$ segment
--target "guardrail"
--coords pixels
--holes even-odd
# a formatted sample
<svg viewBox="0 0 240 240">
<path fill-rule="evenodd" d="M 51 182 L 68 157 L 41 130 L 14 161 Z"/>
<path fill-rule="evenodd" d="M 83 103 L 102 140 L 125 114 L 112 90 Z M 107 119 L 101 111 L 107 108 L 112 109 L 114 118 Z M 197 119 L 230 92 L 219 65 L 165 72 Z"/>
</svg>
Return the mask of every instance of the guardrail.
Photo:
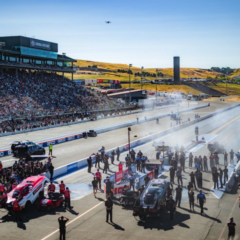
<svg viewBox="0 0 240 240">
<path fill-rule="evenodd" d="M 232 109 L 236 107 L 240 106 L 240 104 L 233 106 L 205 116 L 186 123 L 163 131 L 161 132 L 155 133 L 137 140 L 130 142 L 130 148 L 134 148 L 140 146 L 144 144 L 152 141 L 165 135 L 176 131 L 184 128 L 201 121 L 221 113 Z M 55 178 L 75 171 L 87 166 L 87 158 L 83 158 L 85 159 L 82 159 L 67 165 L 65 165 L 56 169 L 55 169 L 53 177 Z M 119 149 L 121 153 L 128 151 L 129 147 L 128 143 L 125 144 L 120 146 Z M 116 149 L 117 148 L 113 148 L 108 150 L 104 153 L 110 155 L 112 151 Z M 49 173 L 44 174 L 48 177 L 50 177 Z M 95 163 L 95 159 L 93 159 L 93 163 Z"/>
</svg>

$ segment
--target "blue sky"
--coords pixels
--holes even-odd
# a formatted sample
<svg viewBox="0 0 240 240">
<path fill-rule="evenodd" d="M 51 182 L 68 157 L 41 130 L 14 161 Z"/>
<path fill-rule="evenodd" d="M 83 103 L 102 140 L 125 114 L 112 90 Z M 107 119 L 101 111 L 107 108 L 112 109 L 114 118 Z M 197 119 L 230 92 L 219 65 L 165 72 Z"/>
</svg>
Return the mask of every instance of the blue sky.
<svg viewBox="0 0 240 240">
<path fill-rule="evenodd" d="M 199 1 L 181 0 L 164 1 L 160 0 L 139 1 L 93 0 L 82 1 L 78 0 L 63 1 L 49 0 L 34 1 L 24 0 L 9 0 L 1 3 L 0 12 L 0 36 L 21 35 L 59 43 L 59 53 L 64 52 L 71 57 L 78 59 L 91 60 L 106 62 L 132 64 L 139 67 L 143 66 L 156 68 L 172 67 L 173 56 L 181 56 L 181 67 L 190 67 L 209 68 L 213 66 L 240 68 L 240 27 L 239 0 L 224 1 L 220 0 L 203 0 Z M 105 20 L 110 20 L 112 24 L 105 24 Z"/>
</svg>

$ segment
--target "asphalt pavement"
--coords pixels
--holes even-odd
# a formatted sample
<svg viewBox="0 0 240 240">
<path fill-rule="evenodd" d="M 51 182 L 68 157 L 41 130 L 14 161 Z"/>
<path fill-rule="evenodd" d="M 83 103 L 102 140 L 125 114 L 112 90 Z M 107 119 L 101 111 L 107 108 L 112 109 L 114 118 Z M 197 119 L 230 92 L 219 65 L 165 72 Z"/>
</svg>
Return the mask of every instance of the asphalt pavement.
<svg viewBox="0 0 240 240">
<path fill-rule="evenodd" d="M 7 215 L 5 211 L 1 209 L 0 216 L 2 218 L 0 236 L 3 239 L 39 239 L 46 240 L 59 239 L 58 226 L 57 218 L 62 215 L 68 217 L 70 221 L 67 227 L 67 239 L 135 239 L 199 239 L 216 240 L 227 239 L 227 232 L 226 223 L 231 216 L 233 216 L 238 227 L 240 223 L 240 216 L 238 212 L 237 189 L 233 189 L 233 192 L 229 194 L 224 194 L 220 201 L 211 191 L 213 184 L 210 172 L 203 172 L 203 190 L 206 195 L 207 201 L 205 205 L 205 211 L 206 215 L 200 217 L 200 209 L 196 203 L 195 212 L 190 212 L 187 197 L 186 187 L 189 180 L 189 174 L 193 169 L 187 167 L 183 177 L 183 182 L 184 188 L 181 208 L 178 208 L 174 216 L 174 221 L 170 221 L 168 213 L 163 212 L 160 218 L 147 223 L 137 221 L 132 215 L 132 209 L 123 209 L 119 204 L 117 199 L 114 200 L 113 215 L 114 224 L 107 224 L 105 221 L 105 209 L 103 201 L 106 196 L 102 193 L 98 193 L 95 199 L 91 193 L 91 189 L 90 185 L 93 175 L 89 173 L 88 174 L 86 168 L 56 180 L 57 181 L 63 180 L 70 187 L 76 200 L 72 201 L 73 209 L 69 211 L 61 209 L 57 209 L 50 213 L 46 212 L 39 212 L 33 207 L 31 212 L 23 215 L 24 221 L 18 225 L 12 221 L 12 217 Z M 239 151 L 239 136 L 238 127 L 240 123 L 240 110 L 237 108 L 226 113 L 198 123 L 200 134 L 214 134 L 217 136 L 212 141 L 218 141 L 225 146 L 228 152 L 232 149 L 235 151 Z M 181 145 L 194 139 L 194 129 L 195 125 L 193 125 L 170 134 L 157 140 Z M 95 144 L 95 149 L 99 149 L 99 144 L 104 146 L 108 149 L 118 144 L 108 135 Z M 150 142 L 136 149 L 137 152 L 139 149 L 150 158 L 155 156 L 155 151 Z M 210 155 L 205 144 L 203 147 L 192 153 L 195 155 Z M 115 160 L 115 165 L 110 165 L 110 174 L 117 171 L 117 163 Z M 79 150 L 82 154 L 79 158 L 88 152 L 85 145 L 83 149 Z M 239 239 L 240 233 L 237 226 L 235 239 Z M 73 161 L 74 157 L 65 155 L 63 158 L 68 158 L 69 161 Z M 157 124 L 147 123 L 151 130 Z M 168 180 L 169 176 L 168 172 L 161 177 Z M 123 162 L 126 154 L 122 154 L 120 160 Z M 221 155 L 220 160 L 221 167 L 223 167 L 223 159 Z M 89 140 L 88 145 L 92 144 L 93 139 Z M 118 136 L 115 131 L 116 137 L 120 136 L 121 129 Z M 170 124 L 166 120 L 166 126 Z M 64 143 L 65 146 L 70 143 Z M 58 163 L 54 160 L 54 164 Z M 102 177 L 106 177 L 105 173 Z M 93 173 L 95 169 L 93 166 Z"/>
</svg>

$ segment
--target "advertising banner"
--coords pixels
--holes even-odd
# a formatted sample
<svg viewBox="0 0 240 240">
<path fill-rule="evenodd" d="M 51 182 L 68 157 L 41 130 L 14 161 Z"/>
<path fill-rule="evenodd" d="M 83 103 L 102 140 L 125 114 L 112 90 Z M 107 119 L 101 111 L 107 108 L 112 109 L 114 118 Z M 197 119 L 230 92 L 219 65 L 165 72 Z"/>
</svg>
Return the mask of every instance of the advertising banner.
<svg viewBox="0 0 240 240">
<path fill-rule="evenodd" d="M 78 169 L 78 162 L 77 162 L 67 165 L 67 173 L 74 171 Z"/>
<path fill-rule="evenodd" d="M 47 50 L 51 50 L 51 44 L 49 42 L 45 42 L 40 40 L 32 39 L 30 39 L 30 47 L 34 48 L 38 48 Z"/>
<path fill-rule="evenodd" d="M 120 171 L 116 173 L 115 174 L 115 182 L 116 182 L 120 181 L 123 177 L 123 173 L 124 172 Z"/>
<path fill-rule="evenodd" d="M 103 79 L 97 79 L 97 83 L 103 83 Z"/>
</svg>

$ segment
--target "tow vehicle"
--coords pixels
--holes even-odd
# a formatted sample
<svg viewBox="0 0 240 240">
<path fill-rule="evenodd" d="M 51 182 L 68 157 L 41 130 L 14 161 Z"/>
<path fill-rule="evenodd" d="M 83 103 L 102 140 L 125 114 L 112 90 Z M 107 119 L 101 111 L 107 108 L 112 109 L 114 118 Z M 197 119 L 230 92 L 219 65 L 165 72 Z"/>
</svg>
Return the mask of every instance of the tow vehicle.
<svg viewBox="0 0 240 240">
<path fill-rule="evenodd" d="M 44 208 L 48 210 L 49 212 L 53 210 L 52 209 L 61 206 L 59 207 L 63 207 L 63 202 L 64 198 L 62 194 L 58 192 L 48 192 L 47 197 L 46 195 L 45 199 L 42 199 L 39 204 L 39 210 L 43 209 Z"/>
<path fill-rule="evenodd" d="M 136 219 L 137 216 L 141 221 L 148 221 L 152 219 L 154 217 L 160 217 L 160 210 L 164 208 L 165 206 L 166 199 L 167 189 L 170 183 L 167 181 L 163 179 L 152 179 L 148 184 L 140 196 L 136 201 L 133 207 L 133 215 Z"/>
<path fill-rule="evenodd" d="M 11 149 L 14 157 L 23 157 L 29 159 L 31 159 L 31 156 L 34 155 L 45 155 L 45 149 L 42 147 L 38 145 L 31 141 L 27 141 L 29 140 L 25 141 L 21 141 L 23 142 L 17 141 L 13 141 L 15 142 L 11 143 Z"/>
<path fill-rule="evenodd" d="M 6 207 L 10 212 L 12 209 L 12 205 L 13 203 L 16 199 L 18 197 L 19 206 L 27 211 L 29 211 L 31 207 L 31 206 L 35 201 L 39 195 L 40 192 L 44 190 L 44 187 L 46 183 L 50 182 L 48 178 L 44 176 L 38 175 L 40 176 L 32 176 L 27 178 L 22 182 L 15 187 L 12 191 L 7 194 L 7 198 Z"/>
</svg>

